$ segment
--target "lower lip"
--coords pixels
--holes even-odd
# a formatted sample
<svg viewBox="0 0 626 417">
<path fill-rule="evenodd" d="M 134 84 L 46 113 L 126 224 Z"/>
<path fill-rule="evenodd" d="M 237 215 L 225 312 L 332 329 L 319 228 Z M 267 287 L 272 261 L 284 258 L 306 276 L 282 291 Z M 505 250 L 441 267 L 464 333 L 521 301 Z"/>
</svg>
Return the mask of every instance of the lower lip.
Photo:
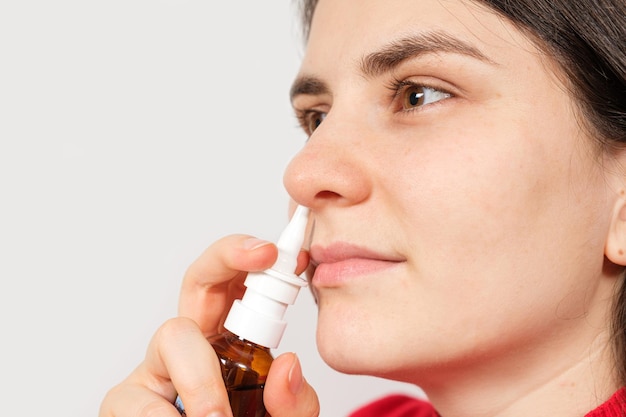
<svg viewBox="0 0 626 417">
<path fill-rule="evenodd" d="M 319 264 L 316 268 L 312 280 L 312 284 L 317 287 L 336 287 L 348 281 L 372 275 L 397 266 L 400 262 L 369 259 L 354 258 L 337 262 Z"/>
</svg>

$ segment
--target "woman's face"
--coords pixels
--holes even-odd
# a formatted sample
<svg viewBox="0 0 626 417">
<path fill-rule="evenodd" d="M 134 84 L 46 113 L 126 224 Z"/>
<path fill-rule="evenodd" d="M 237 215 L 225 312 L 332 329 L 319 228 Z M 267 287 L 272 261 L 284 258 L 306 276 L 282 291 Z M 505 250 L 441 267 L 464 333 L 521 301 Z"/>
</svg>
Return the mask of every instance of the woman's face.
<svg viewBox="0 0 626 417">
<path fill-rule="evenodd" d="M 319 305 L 318 346 L 324 359 L 336 369 L 414 381 L 414 374 L 434 384 L 437 377 L 483 365 L 525 360 L 527 365 L 553 349 L 580 349 L 580 340 L 605 327 L 608 298 L 602 277 L 605 243 L 616 192 L 604 174 L 611 162 L 581 128 L 574 104 L 547 58 L 513 26 L 480 5 L 455 0 L 321 0 L 316 10 L 303 63 L 293 87 L 293 106 L 312 135 L 285 172 L 285 184 L 293 200 L 312 208 L 315 222 L 310 251 L 316 266 L 311 283 Z"/>
</svg>

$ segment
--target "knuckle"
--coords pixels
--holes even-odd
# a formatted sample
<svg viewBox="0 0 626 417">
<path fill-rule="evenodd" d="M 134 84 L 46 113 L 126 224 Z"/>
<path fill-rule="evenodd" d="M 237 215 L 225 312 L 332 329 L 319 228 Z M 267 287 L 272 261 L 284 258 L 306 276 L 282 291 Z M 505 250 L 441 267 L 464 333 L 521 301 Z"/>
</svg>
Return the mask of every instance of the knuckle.
<svg viewBox="0 0 626 417">
<path fill-rule="evenodd" d="M 173 407 L 172 405 L 163 401 L 150 401 L 145 403 L 139 408 L 137 412 L 136 417 L 161 417 L 167 415 L 171 415 Z"/>
<path fill-rule="evenodd" d="M 183 317 L 170 318 L 160 326 L 156 333 L 155 337 L 158 341 L 167 343 L 168 341 L 175 340 L 179 337 L 198 332 L 199 328 L 196 322 L 189 318 Z"/>
</svg>

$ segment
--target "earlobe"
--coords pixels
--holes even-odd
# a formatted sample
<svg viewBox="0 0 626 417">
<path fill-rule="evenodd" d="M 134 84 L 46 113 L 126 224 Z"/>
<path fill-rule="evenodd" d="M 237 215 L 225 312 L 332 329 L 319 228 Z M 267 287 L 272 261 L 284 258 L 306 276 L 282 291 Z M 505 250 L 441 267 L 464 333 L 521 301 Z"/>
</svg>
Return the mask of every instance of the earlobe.
<svg viewBox="0 0 626 417">
<path fill-rule="evenodd" d="M 626 190 L 621 190 L 618 198 L 616 199 L 612 216 L 611 222 L 606 241 L 605 248 L 605 256 L 612 262 L 618 265 L 626 266 Z"/>
</svg>

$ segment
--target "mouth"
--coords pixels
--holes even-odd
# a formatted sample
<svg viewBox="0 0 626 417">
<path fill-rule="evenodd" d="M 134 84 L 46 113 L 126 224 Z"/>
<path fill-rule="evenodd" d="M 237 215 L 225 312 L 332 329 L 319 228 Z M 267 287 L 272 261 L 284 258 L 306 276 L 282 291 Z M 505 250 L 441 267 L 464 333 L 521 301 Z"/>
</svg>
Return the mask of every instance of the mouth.
<svg viewBox="0 0 626 417">
<path fill-rule="evenodd" d="M 312 245 L 310 249 L 311 261 L 314 272 L 311 279 L 312 285 L 316 287 L 335 287 L 343 285 L 350 281 L 375 275 L 394 267 L 406 261 L 406 259 L 397 255 L 386 254 L 362 247 L 343 242 L 337 242 L 327 246 Z"/>
</svg>

